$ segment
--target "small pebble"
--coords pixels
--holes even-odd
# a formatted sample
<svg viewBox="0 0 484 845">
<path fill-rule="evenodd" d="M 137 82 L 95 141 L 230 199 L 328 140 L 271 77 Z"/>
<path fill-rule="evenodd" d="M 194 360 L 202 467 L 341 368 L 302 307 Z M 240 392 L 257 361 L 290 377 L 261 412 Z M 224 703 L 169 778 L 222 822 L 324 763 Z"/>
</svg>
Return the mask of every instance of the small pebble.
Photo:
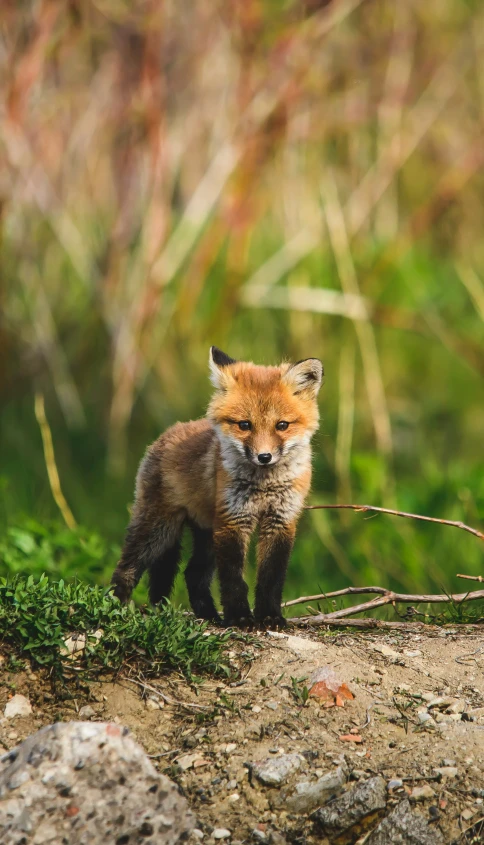
<svg viewBox="0 0 484 845">
<path fill-rule="evenodd" d="M 16 694 L 6 703 L 4 710 L 4 714 L 7 719 L 18 717 L 27 716 L 32 714 L 32 708 L 29 699 L 20 694 Z"/>
<path fill-rule="evenodd" d="M 230 838 L 231 835 L 231 831 L 227 829 L 223 828 L 218 828 L 218 829 L 213 830 L 212 835 L 215 840 L 221 840 L 225 839 Z"/>
<path fill-rule="evenodd" d="M 201 840 L 204 838 L 204 834 L 200 829 L 196 828 L 194 828 L 191 832 L 192 837 L 197 838 L 195 839 Z"/>
<path fill-rule="evenodd" d="M 435 769 L 436 773 L 440 775 L 444 780 L 456 778 L 458 774 L 458 769 L 453 766 L 443 766 Z"/>
<path fill-rule="evenodd" d="M 433 789 L 427 784 L 420 787 L 414 787 L 410 795 L 410 799 L 414 801 L 423 801 L 427 799 L 435 798 L 435 793 Z"/>
<path fill-rule="evenodd" d="M 453 714 L 462 714 L 466 709 L 466 704 L 464 700 L 457 700 L 447 708 L 447 712 Z"/>
<path fill-rule="evenodd" d="M 228 743 L 224 749 L 226 754 L 229 754 L 238 748 L 236 743 Z"/>
<path fill-rule="evenodd" d="M 261 830 L 257 829 L 252 830 L 252 835 L 255 840 L 261 842 L 267 842 L 267 836 L 265 832 Z"/>
<path fill-rule="evenodd" d="M 429 808 L 429 815 L 431 820 L 436 820 L 440 818 L 440 811 L 438 807 L 432 804 Z"/>
<path fill-rule="evenodd" d="M 403 781 L 400 779 L 395 778 L 393 779 L 392 779 L 388 782 L 387 787 L 388 791 L 399 789 L 403 787 Z"/>
<path fill-rule="evenodd" d="M 255 713 L 260 713 L 261 711 L 261 707 L 257 705 L 253 705 L 255 706 L 252 706 L 252 712 Z"/>
<path fill-rule="evenodd" d="M 424 713 L 419 713 L 417 714 L 418 722 L 422 725 L 430 725 L 434 724 L 434 720 L 432 716 L 427 712 L 422 712 Z"/>
<path fill-rule="evenodd" d="M 96 715 L 95 711 L 91 705 L 86 705 L 82 707 L 81 707 L 78 714 L 80 718 L 85 719 L 90 719 Z"/>
</svg>

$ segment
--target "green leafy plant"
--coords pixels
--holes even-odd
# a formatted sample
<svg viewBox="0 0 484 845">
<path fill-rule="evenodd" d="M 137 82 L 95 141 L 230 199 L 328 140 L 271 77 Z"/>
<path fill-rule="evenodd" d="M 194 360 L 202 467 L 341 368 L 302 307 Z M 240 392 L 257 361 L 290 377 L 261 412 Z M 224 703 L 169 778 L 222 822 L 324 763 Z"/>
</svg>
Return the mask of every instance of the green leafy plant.
<svg viewBox="0 0 484 845">
<path fill-rule="evenodd" d="M 85 647 L 81 660 L 86 672 L 117 671 L 126 663 L 142 664 L 144 675 L 155 675 L 167 668 L 174 668 L 193 680 L 199 674 L 229 675 L 230 670 L 224 661 L 224 644 L 234 635 L 229 631 L 219 634 L 209 633 L 206 624 L 197 622 L 191 614 L 179 610 L 167 603 L 157 608 L 138 609 L 133 603 L 124 606 L 105 588 L 93 587 L 80 583 L 52 582 L 44 575 L 37 579 L 32 575 L 26 577 L 17 575 L 12 578 L 0 578 L 0 638 L 18 654 L 31 659 L 34 664 L 50 668 L 55 678 L 65 677 L 73 661 L 66 651 L 65 640 L 73 634 L 85 636 Z"/>
<path fill-rule="evenodd" d="M 27 518 L 8 528 L 0 539 L 0 575 L 11 576 L 27 572 L 38 577 L 43 573 L 65 579 L 77 577 L 96 583 L 107 581 L 119 553 L 118 547 L 109 544 L 97 533 L 81 527 L 71 530 L 64 525 L 52 522 L 41 523 L 31 518 Z"/>
<path fill-rule="evenodd" d="M 302 707 L 306 706 L 309 696 L 309 692 L 308 688 L 303 682 L 307 679 L 304 677 L 299 679 L 295 677 L 291 676 L 291 690 L 296 703 Z"/>
</svg>

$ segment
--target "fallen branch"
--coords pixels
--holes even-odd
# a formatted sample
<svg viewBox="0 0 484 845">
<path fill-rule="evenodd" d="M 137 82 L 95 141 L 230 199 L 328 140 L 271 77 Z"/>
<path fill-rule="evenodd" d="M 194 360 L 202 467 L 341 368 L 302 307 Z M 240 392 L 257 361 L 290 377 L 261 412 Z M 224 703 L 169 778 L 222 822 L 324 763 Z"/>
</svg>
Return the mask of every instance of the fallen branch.
<svg viewBox="0 0 484 845">
<path fill-rule="evenodd" d="M 363 630 L 398 630 L 402 632 L 413 633 L 429 631 L 441 630 L 449 627 L 454 628 L 456 623 L 447 623 L 444 625 L 435 625 L 418 621 L 414 622 L 405 622 L 380 620 L 372 618 L 349 618 L 345 619 L 330 620 L 325 623 L 329 628 L 355 628 Z M 306 617 L 295 617 L 287 619 L 287 622 L 299 627 L 308 627 L 308 621 Z M 467 629 L 477 629 L 482 630 L 482 624 L 468 623 L 463 626 Z"/>
<path fill-rule="evenodd" d="M 390 509 L 375 506 L 352 504 L 328 504 L 326 505 L 309 505 L 304 508 L 307 510 L 330 509 L 349 509 L 357 511 L 383 513 L 410 519 L 436 523 L 458 528 L 472 534 L 480 539 L 484 541 L 484 533 L 463 523 L 464 522 L 437 518 Z"/>
<path fill-rule="evenodd" d="M 474 576 L 462 574 L 457 574 L 457 576 L 456 577 L 469 580 L 480 582 L 484 582 L 484 577 L 482 576 Z"/>
<path fill-rule="evenodd" d="M 484 590 L 451 595 L 443 594 L 400 594 L 379 586 L 371 586 L 367 587 L 349 587 L 336 591 L 310 596 L 301 597 L 284 603 L 283 608 L 311 601 L 322 600 L 344 595 L 357 595 L 375 593 L 379 594 L 382 598 L 372 600 L 363 604 L 333 612 L 325 615 L 334 618 L 339 618 L 347 614 L 352 615 L 360 609 L 368 607 L 377 607 L 384 604 L 393 603 L 431 603 L 454 602 L 458 603 L 480 599 L 484 599 Z"/>
<path fill-rule="evenodd" d="M 325 599 L 331 596 L 371 593 L 380 593 L 379 597 L 363 603 L 326 614 L 322 613 L 314 616 L 301 617 L 299 621 L 303 621 L 309 624 L 323 624 L 351 616 L 357 615 L 362 612 L 370 611 L 388 604 L 405 603 L 453 603 L 458 604 L 469 601 L 484 600 L 484 590 L 450 595 L 442 594 L 433 595 L 419 594 L 401 594 L 379 587 L 359 588 L 350 587 L 333 593 L 322 594 L 310 597 L 310 600 Z M 309 597 L 303 597 L 300 599 L 294 600 L 288 604 L 304 603 Z"/>
</svg>

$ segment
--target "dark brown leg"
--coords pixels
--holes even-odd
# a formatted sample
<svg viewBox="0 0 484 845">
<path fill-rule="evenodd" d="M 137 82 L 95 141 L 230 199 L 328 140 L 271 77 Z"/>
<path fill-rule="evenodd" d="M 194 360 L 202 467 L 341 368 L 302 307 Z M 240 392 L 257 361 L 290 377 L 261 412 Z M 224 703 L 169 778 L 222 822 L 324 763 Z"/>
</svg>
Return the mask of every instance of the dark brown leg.
<svg viewBox="0 0 484 845">
<path fill-rule="evenodd" d="M 266 626 L 285 627 L 286 622 L 283 617 L 281 607 L 282 595 L 289 559 L 293 544 L 295 531 L 295 525 L 283 525 L 277 518 L 267 515 L 261 522 L 259 531 L 258 554 L 258 573 L 256 590 L 254 615 L 257 622 Z"/>
<path fill-rule="evenodd" d="M 246 550 L 250 534 L 241 531 L 235 527 L 223 525 L 215 527 L 214 536 L 214 546 L 216 562 L 219 577 L 224 617 L 224 625 L 229 626 L 250 627 L 253 623 L 253 618 L 248 601 L 248 587 L 243 578 L 243 570 Z"/>
</svg>

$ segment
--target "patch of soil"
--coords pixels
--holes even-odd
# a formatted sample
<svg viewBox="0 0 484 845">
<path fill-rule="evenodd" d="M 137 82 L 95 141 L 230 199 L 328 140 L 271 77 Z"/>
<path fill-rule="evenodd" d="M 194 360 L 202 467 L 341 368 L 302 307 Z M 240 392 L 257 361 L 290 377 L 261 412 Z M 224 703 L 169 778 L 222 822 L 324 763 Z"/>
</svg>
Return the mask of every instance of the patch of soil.
<svg viewBox="0 0 484 845">
<path fill-rule="evenodd" d="M 214 843 L 213 829 L 230 830 L 226 843 L 327 843 L 309 815 L 290 814 L 277 798 L 278 789 L 259 784 L 247 764 L 296 752 L 304 755 L 304 763 L 295 780 L 314 781 L 345 763 L 349 773 L 349 786 L 380 773 L 387 782 L 398 781 L 389 791 L 388 810 L 407 797 L 442 833 L 446 844 L 484 841 L 470 838 L 484 816 L 484 637 L 478 630 L 426 629 L 418 633 L 261 634 L 253 645 L 234 644 L 231 660 L 239 666 L 241 679 L 233 684 L 208 680 L 194 687 L 174 674 L 144 683 L 138 676 L 80 686 L 70 701 L 55 700 L 46 677 L 30 671 L 9 672 L 3 662 L 0 710 L 14 692 L 28 696 L 34 708 L 31 716 L 0 720 L 0 744 L 7 751 L 40 727 L 53 721 L 86 718 L 126 724 L 160 770 L 175 779 L 192 804 L 207 842 Z M 356 697 L 333 707 L 304 693 L 314 672 L 328 665 Z M 82 707 L 89 704 L 94 712 L 83 714 Z"/>
</svg>

